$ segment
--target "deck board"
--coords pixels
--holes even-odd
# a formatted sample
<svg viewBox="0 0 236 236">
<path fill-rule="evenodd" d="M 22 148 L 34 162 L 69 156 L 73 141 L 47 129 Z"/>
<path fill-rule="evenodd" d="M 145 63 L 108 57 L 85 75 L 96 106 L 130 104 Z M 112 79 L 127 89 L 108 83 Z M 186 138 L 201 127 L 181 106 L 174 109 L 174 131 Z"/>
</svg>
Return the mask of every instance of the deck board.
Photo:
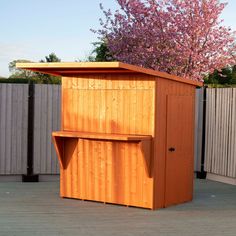
<svg viewBox="0 0 236 236">
<path fill-rule="evenodd" d="M 63 199 L 59 197 L 59 182 L 24 183 L 14 182 L 0 183 L 0 235 L 34 236 L 41 235 L 78 235 L 82 236 L 87 235 L 105 236 L 116 235 L 162 235 L 166 236 L 173 235 L 186 235 L 191 236 L 195 235 L 236 236 L 235 218 L 236 220 L 236 190 L 235 186 L 209 181 L 199 180 L 195 180 L 195 197 L 193 202 L 155 211 L 145 210 L 138 208 L 120 206 L 93 202 L 68 199 Z"/>
</svg>

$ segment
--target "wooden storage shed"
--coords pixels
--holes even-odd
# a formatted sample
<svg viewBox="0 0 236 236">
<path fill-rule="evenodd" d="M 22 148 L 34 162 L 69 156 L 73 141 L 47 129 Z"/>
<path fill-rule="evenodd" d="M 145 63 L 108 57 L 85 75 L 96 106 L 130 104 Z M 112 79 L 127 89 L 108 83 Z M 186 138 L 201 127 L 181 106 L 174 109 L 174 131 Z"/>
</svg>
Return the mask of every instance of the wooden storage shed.
<svg viewBox="0 0 236 236">
<path fill-rule="evenodd" d="M 194 114 L 195 92 L 196 86 L 202 86 L 201 82 L 184 79 L 165 73 L 117 62 L 76 63 L 19 63 L 17 67 L 54 75 L 62 76 L 62 119 L 61 130 L 52 133 L 53 139 L 60 164 L 60 193 L 61 197 L 89 200 L 155 209 L 192 200 L 193 192 L 194 135 Z"/>
</svg>

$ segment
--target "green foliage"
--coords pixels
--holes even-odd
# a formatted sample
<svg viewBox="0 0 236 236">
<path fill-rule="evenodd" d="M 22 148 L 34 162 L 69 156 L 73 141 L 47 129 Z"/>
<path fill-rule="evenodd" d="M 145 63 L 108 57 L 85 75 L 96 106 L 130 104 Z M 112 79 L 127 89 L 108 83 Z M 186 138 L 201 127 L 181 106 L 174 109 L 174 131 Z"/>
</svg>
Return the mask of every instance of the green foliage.
<svg viewBox="0 0 236 236">
<path fill-rule="evenodd" d="M 43 84 L 59 84 L 61 83 L 61 79 L 59 76 L 55 76 L 43 74 L 38 72 L 33 72 L 28 70 L 24 70 L 16 68 L 16 63 L 27 63 L 32 62 L 28 60 L 24 60 L 20 59 L 21 60 L 15 60 L 9 63 L 9 71 L 11 72 L 11 76 L 9 77 L 8 82 L 13 81 L 13 83 L 21 83 L 20 81 L 24 81 L 22 83 L 25 83 L 26 80 L 28 84 L 28 81 L 33 81 L 34 83 Z M 58 62 L 62 61 L 61 60 L 61 59 L 57 57 L 55 53 L 52 53 L 47 56 L 45 56 L 45 59 L 40 60 L 41 63 Z"/>
<path fill-rule="evenodd" d="M 236 65 L 234 65 L 232 69 L 231 83 L 236 85 Z"/>
<path fill-rule="evenodd" d="M 55 76 L 46 74 L 42 74 L 42 73 L 37 72 L 35 73 L 37 78 L 39 79 L 39 83 L 46 84 L 60 84 L 61 82 L 61 78 L 59 76 Z M 45 56 L 45 60 L 43 59 L 39 61 L 42 63 L 59 62 L 61 62 L 61 59 L 57 57 L 55 53 L 52 53 L 47 56 Z"/>
<path fill-rule="evenodd" d="M 33 77 L 34 76 L 34 72 L 26 70 L 24 70 L 16 68 L 16 63 L 28 63 L 32 61 L 21 59 L 17 59 L 19 60 L 15 60 L 9 63 L 9 71 L 11 72 L 11 76 L 9 78 L 13 79 L 16 78 L 14 79 L 20 78 L 24 78 L 28 79 Z"/>
<path fill-rule="evenodd" d="M 25 84 L 29 83 L 29 79 L 23 78 L 4 78 L 6 79 L 0 78 L 0 83 L 14 83 L 21 84 Z"/>
<path fill-rule="evenodd" d="M 215 87 L 229 87 L 236 86 L 236 65 L 232 67 L 228 67 L 224 68 L 220 71 L 215 70 L 212 74 L 208 75 L 205 79 L 205 84 L 208 84 Z"/>
<path fill-rule="evenodd" d="M 43 62 L 47 63 L 52 62 L 61 62 L 61 59 L 57 57 L 55 53 L 52 53 L 47 56 L 45 56 L 45 58 L 46 60 L 41 59 L 43 60 L 40 60 L 40 62 Z"/>
<path fill-rule="evenodd" d="M 231 85 L 225 84 L 227 85 L 217 84 L 207 84 L 207 87 L 210 88 L 236 88 L 236 85 Z"/>
<path fill-rule="evenodd" d="M 110 53 L 106 43 L 105 40 L 104 41 L 98 42 L 96 42 L 92 43 L 94 47 L 94 49 L 91 54 L 88 58 L 87 61 L 94 62 L 99 62 L 114 61 L 114 59 Z"/>
</svg>

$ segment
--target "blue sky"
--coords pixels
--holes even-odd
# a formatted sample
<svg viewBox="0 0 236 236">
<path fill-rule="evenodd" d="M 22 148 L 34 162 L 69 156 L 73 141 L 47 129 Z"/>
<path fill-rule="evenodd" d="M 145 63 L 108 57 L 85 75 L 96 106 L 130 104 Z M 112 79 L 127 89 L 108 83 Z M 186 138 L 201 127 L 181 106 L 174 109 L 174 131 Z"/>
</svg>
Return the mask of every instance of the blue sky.
<svg viewBox="0 0 236 236">
<path fill-rule="evenodd" d="M 103 4 L 105 8 L 117 9 L 117 5 L 115 0 L 28 0 L 0 0 L 0 76 L 8 76 L 8 63 L 13 60 L 18 59 L 26 59 L 34 61 L 38 61 L 53 51 L 64 61 L 74 61 L 77 59 L 83 59 L 88 56 L 92 49 L 91 43 L 97 41 L 97 36 L 89 30 L 92 28 L 96 29 L 99 28 L 99 20 L 103 15 L 99 7 L 99 3 Z M 228 5 L 223 12 L 222 17 L 225 21 L 225 25 L 230 26 L 236 31 L 236 0 L 229 0 Z"/>
</svg>

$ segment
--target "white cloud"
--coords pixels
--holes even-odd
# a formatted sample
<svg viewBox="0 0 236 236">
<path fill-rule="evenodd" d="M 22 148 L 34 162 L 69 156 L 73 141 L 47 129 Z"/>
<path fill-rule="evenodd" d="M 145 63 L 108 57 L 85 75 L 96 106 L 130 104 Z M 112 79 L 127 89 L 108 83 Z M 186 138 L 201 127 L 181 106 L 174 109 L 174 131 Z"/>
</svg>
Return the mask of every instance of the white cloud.
<svg viewBox="0 0 236 236">
<path fill-rule="evenodd" d="M 32 52 L 33 52 L 32 48 L 24 44 L 16 43 L 18 44 L 5 43 L 1 43 L 0 41 L 0 76 L 7 76 L 9 75 L 8 66 L 9 62 L 10 62 L 17 59 L 27 59 L 32 58 Z"/>
<path fill-rule="evenodd" d="M 86 40 L 82 38 L 62 38 L 58 39 L 54 38 L 46 39 L 39 39 L 26 42 L 8 43 L 0 42 L 0 76 L 9 76 L 8 65 L 11 61 L 18 59 L 24 59 L 34 61 L 36 62 L 43 58 L 52 52 L 56 53 L 56 55 L 64 61 L 74 61 L 77 59 L 82 59 L 86 57 L 91 52 L 92 48 L 91 42 L 97 41 L 95 37 L 91 39 L 91 41 Z"/>
<path fill-rule="evenodd" d="M 93 35 L 88 39 L 84 37 L 77 38 L 79 37 L 57 38 L 39 38 L 25 42 L 12 43 L 8 42 L 0 42 L 0 76 L 9 76 L 8 66 L 9 62 L 19 59 L 24 59 L 34 61 L 38 61 L 41 59 L 45 58 L 45 56 L 53 52 L 60 58 L 64 61 L 74 61 L 78 59 L 84 59 L 89 55 L 93 48 L 91 42 L 97 41 L 96 37 Z"/>
</svg>

